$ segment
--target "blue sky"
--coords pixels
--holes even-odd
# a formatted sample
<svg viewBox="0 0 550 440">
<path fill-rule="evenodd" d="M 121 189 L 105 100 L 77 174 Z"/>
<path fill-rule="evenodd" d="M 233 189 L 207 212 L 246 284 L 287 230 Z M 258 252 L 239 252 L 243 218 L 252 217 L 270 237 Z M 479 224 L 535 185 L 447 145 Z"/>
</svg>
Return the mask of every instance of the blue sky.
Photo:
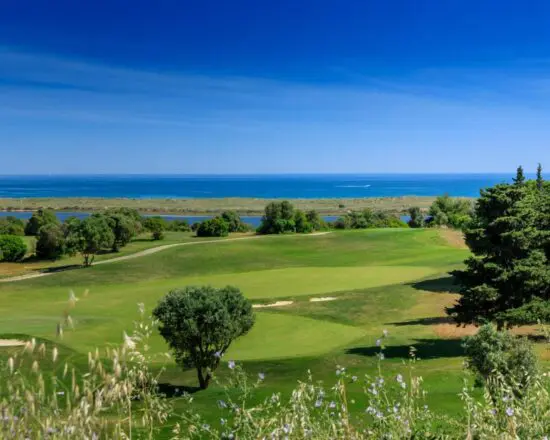
<svg viewBox="0 0 550 440">
<path fill-rule="evenodd" d="M 254 1 L 130 1 L 19 0 L 0 3 L 0 174 L 75 173 L 286 173 L 510 172 L 520 163 L 533 170 L 537 162 L 550 163 L 550 1 L 367 0 L 347 1 L 306 0 Z"/>
</svg>

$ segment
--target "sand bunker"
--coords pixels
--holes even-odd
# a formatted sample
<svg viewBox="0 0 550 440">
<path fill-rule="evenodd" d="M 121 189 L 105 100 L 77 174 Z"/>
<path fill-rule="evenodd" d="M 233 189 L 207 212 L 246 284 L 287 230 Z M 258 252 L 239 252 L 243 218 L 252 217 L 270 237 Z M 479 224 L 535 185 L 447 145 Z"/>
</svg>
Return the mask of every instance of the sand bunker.
<svg viewBox="0 0 550 440">
<path fill-rule="evenodd" d="M 287 306 L 293 304 L 293 301 L 277 301 L 277 302 L 269 304 L 257 304 L 253 305 L 253 308 L 261 308 L 274 307 Z"/>
<path fill-rule="evenodd" d="M 310 298 L 309 302 L 317 302 L 332 301 L 338 299 L 334 297 L 318 297 L 316 298 Z"/>
<path fill-rule="evenodd" d="M 22 341 L 14 339 L 0 339 L 0 348 L 4 347 L 8 347 L 23 346 L 26 344 L 24 341 Z"/>
</svg>

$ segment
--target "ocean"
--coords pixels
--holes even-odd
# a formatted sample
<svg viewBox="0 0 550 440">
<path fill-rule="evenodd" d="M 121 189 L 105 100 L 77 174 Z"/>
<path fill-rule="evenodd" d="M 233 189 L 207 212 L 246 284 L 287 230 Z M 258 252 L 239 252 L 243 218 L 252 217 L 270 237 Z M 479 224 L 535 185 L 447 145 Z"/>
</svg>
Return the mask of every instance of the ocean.
<svg viewBox="0 0 550 440">
<path fill-rule="evenodd" d="M 133 198 L 218 198 L 235 197 L 258 198 L 353 198 L 376 197 L 421 196 L 434 196 L 446 193 L 452 196 L 477 197 L 481 188 L 505 181 L 510 181 L 513 175 L 497 174 L 390 174 L 366 175 L 293 175 L 201 176 L 111 175 L 49 176 L 0 176 L 0 198 L 70 197 Z"/>
</svg>

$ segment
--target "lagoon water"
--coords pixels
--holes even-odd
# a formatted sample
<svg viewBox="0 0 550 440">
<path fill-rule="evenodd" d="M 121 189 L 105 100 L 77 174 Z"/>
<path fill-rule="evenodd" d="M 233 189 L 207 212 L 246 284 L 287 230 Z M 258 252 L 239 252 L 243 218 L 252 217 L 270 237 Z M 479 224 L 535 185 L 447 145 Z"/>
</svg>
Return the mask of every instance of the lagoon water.
<svg viewBox="0 0 550 440">
<path fill-rule="evenodd" d="M 345 198 L 416 196 L 433 196 L 447 193 L 453 196 L 477 197 L 480 189 L 498 183 L 511 180 L 514 175 L 493 174 L 373 174 L 371 175 L 312 175 L 184 176 L 128 175 L 58 176 L 0 176 L 0 197 L 98 197 L 113 198 L 117 197 L 134 198 L 214 198 L 237 197 L 260 198 Z"/>
</svg>

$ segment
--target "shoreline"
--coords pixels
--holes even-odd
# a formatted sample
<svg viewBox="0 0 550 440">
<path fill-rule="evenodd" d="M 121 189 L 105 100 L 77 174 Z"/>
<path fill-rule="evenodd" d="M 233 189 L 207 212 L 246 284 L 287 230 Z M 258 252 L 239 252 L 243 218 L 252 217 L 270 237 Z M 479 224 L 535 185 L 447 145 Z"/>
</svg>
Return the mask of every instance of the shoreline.
<svg viewBox="0 0 550 440">
<path fill-rule="evenodd" d="M 398 214 L 404 214 L 411 206 L 417 206 L 426 211 L 437 196 L 401 196 L 403 197 L 353 198 L 282 199 L 239 198 L 147 199 L 121 198 L 79 198 L 75 197 L 67 198 L 0 198 L 0 211 L 7 212 L 15 212 L 32 211 L 42 208 L 49 208 L 59 212 L 92 212 L 114 207 L 122 207 L 133 208 L 144 214 L 199 216 L 208 216 L 215 215 L 227 210 L 235 211 L 242 216 L 255 216 L 263 214 L 265 206 L 272 201 L 288 200 L 297 208 L 304 210 L 314 210 L 323 215 L 339 215 L 351 210 L 360 210 L 368 208 Z M 466 200 L 474 198 L 461 197 Z"/>
</svg>

